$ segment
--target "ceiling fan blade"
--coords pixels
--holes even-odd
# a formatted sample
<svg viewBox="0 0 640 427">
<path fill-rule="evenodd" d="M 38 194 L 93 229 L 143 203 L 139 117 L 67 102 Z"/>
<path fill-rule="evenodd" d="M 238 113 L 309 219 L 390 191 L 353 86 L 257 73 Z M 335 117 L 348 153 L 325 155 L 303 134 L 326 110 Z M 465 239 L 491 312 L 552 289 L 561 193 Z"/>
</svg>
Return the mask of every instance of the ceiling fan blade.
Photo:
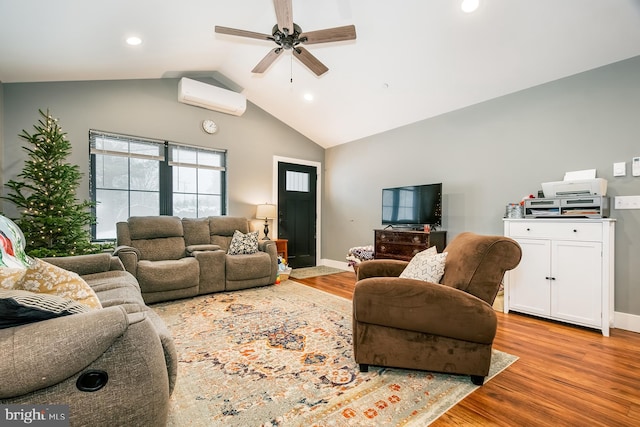
<svg viewBox="0 0 640 427">
<path fill-rule="evenodd" d="M 251 38 L 265 40 L 273 40 L 272 35 L 265 34 L 259 33 L 243 30 L 225 27 L 219 26 L 215 26 L 215 32 L 219 34 L 224 34 Z"/>
<path fill-rule="evenodd" d="M 272 50 L 256 65 L 252 71 L 252 73 L 255 73 L 259 74 L 265 72 L 269 67 L 277 58 L 283 49 L 278 47 Z"/>
<path fill-rule="evenodd" d="M 284 33 L 285 27 L 288 31 L 288 34 L 293 34 L 294 28 L 293 22 L 292 7 L 292 0 L 274 0 L 274 6 L 276 14 L 278 28 Z"/>
<path fill-rule="evenodd" d="M 306 37 L 304 44 L 312 44 L 330 42 L 352 40 L 356 39 L 356 31 L 354 25 L 350 25 L 346 26 L 338 27 L 315 31 L 305 32 L 300 35 L 300 38 Z"/>
<path fill-rule="evenodd" d="M 323 64 L 314 56 L 307 50 L 303 47 L 299 46 L 293 49 L 293 54 L 306 66 L 313 72 L 318 76 L 320 76 L 329 70 L 324 64 Z"/>
</svg>

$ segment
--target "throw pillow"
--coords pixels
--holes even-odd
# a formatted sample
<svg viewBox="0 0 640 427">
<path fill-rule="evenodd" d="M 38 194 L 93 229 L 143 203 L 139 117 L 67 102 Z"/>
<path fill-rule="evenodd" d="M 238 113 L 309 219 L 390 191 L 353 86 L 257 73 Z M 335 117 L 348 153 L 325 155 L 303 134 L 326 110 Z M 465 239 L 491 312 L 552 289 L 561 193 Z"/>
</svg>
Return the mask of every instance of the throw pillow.
<svg viewBox="0 0 640 427">
<path fill-rule="evenodd" d="M 447 252 L 437 253 L 435 246 L 433 246 L 419 253 L 414 256 L 399 277 L 413 279 L 421 280 L 433 283 L 439 283 L 444 273 Z"/>
<path fill-rule="evenodd" d="M 243 233 L 238 230 L 235 230 L 231 241 L 228 250 L 228 254 L 232 255 L 245 254 L 252 254 L 258 252 L 258 231 L 250 232 L 246 234 Z"/>
<path fill-rule="evenodd" d="M 30 323 L 73 314 L 86 312 L 90 310 L 87 306 L 79 303 L 70 299 L 62 298 L 56 295 L 39 294 L 22 290 L 0 290 L 0 329 L 12 327 Z"/>
<path fill-rule="evenodd" d="M 53 265 L 40 259 L 36 259 L 34 264 L 31 268 L 27 269 L 24 275 L 14 282 L 10 276 L 16 274 L 10 269 L 2 268 L 0 272 L 0 285 L 5 289 L 24 290 L 37 293 L 55 295 L 73 300 L 85 305 L 93 309 L 103 308 L 94 290 L 77 274 Z"/>
<path fill-rule="evenodd" d="M 12 220 L 0 215 L 0 267 L 15 268 L 25 270 L 33 264 L 33 259 L 27 255 L 24 250 L 26 245 L 26 240 L 21 230 Z"/>
</svg>

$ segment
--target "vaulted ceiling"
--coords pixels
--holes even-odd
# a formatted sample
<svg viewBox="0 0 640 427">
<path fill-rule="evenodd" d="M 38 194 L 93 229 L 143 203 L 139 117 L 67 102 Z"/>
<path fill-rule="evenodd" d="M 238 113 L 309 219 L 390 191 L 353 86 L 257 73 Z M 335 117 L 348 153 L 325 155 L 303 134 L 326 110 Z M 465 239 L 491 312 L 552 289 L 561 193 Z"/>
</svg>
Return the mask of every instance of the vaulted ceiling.
<svg viewBox="0 0 640 427">
<path fill-rule="evenodd" d="M 112 0 L 100 2 L 82 0 L 30 1 L 0 0 L 0 81 L 5 83 L 54 81 L 136 79 L 211 76 L 246 95 L 247 99 L 325 148 L 341 144 L 624 59 L 640 55 L 640 0 L 480 0 L 480 6 L 473 14 L 460 11 L 461 0 L 293 0 L 293 20 L 304 32 L 354 24 L 358 38 L 353 41 L 308 45 L 307 49 L 330 69 L 318 78 L 287 51 L 261 76 L 250 71 L 275 46 L 272 42 L 213 33 L 216 25 L 270 34 L 276 18 L 272 0 L 181 0 Z M 124 39 L 135 34 L 143 40 L 139 46 L 128 46 Z"/>
</svg>

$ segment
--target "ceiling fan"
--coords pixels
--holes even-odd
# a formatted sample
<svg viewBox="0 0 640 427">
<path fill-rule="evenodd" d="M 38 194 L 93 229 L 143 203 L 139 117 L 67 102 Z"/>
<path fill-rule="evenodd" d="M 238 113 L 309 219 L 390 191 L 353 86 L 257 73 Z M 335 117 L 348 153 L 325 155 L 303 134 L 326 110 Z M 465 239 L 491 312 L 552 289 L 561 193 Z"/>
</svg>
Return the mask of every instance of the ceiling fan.
<svg viewBox="0 0 640 427">
<path fill-rule="evenodd" d="M 214 27 L 216 33 L 273 41 L 278 46 L 270 51 L 254 68 L 251 72 L 260 74 L 265 72 L 284 50 L 291 50 L 294 56 L 298 59 L 314 73 L 319 77 L 329 69 L 306 49 L 301 44 L 305 45 L 356 39 L 355 25 L 351 25 L 307 32 L 303 32 L 301 28 L 293 22 L 292 9 L 292 0 L 274 0 L 277 23 L 273 28 L 272 35 L 219 26 Z"/>
</svg>

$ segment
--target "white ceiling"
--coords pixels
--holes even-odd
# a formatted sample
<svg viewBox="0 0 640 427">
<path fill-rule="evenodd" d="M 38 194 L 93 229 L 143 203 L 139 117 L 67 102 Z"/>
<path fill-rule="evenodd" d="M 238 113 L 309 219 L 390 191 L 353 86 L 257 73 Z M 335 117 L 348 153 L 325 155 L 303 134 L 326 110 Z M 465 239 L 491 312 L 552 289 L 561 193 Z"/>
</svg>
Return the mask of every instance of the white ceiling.
<svg viewBox="0 0 640 427">
<path fill-rule="evenodd" d="M 249 100 L 325 148 L 341 144 L 624 59 L 640 55 L 640 0 L 482 0 L 478 11 L 468 15 L 460 10 L 461 0 L 293 0 L 293 19 L 305 32 L 351 24 L 356 26 L 357 40 L 306 46 L 309 51 L 330 68 L 328 73 L 317 78 L 286 51 L 264 75 L 252 75 L 251 70 L 274 46 L 271 42 L 214 34 L 215 24 L 269 34 L 276 21 L 272 0 L 161 0 L 112 0 L 99 2 L 83 0 L 0 0 L 0 79 L 3 83 L 49 81 L 139 79 L 183 76 L 223 76 L 243 91 Z M 143 39 L 142 46 L 128 47 L 123 40 L 134 33 Z M 315 95 L 312 103 L 303 99 L 305 92 Z"/>
</svg>

